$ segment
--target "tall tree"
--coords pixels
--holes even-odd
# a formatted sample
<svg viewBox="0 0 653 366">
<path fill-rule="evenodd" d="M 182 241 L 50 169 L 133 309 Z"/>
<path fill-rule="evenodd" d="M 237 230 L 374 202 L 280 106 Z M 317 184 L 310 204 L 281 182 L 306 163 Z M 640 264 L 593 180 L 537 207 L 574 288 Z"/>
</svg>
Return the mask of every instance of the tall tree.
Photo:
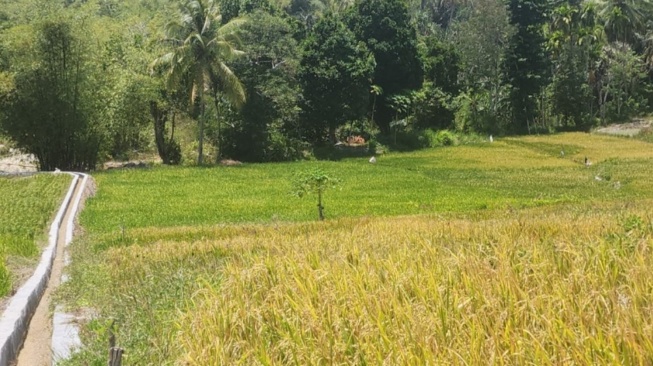
<svg viewBox="0 0 653 366">
<path fill-rule="evenodd" d="M 203 165 L 203 150 L 206 103 L 206 95 L 212 96 L 218 112 L 221 94 L 234 106 L 239 107 L 246 101 L 245 90 L 237 77 L 226 63 L 244 53 L 236 48 L 240 42 L 236 32 L 244 20 L 235 19 L 222 26 L 217 2 L 210 0 L 188 0 L 181 7 L 181 15 L 178 21 L 170 23 L 167 28 L 167 40 L 175 47 L 172 51 L 156 59 L 152 65 L 154 69 L 161 67 L 166 70 L 168 87 L 172 90 L 184 87 L 190 88 L 191 105 L 199 109 L 198 156 L 198 165 Z M 220 116 L 218 116 L 218 135 L 220 132 Z"/>
<path fill-rule="evenodd" d="M 303 90 L 304 101 L 302 121 L 311 138 L 316 142 L 324 141 L 324 137 L 328 137 L 331 142 L 336 142 L 335 129 L 349 120 L 362 118 L 369 103 L 368 93 L 374 64 L 371 56 L 363 43 L 358 43 L 353 33 L 334 15 L 328 13 L 313 28 L 305 43 L 298 77 Z"/>
<path fill-rule="evenodd" d="M 650 10 L 651 4 L 648 0 L 603 0 L 598 2 L 600 9 L 599 14 L 604 23 L 604 28 L 610 42 L 617 41 L 632 44 L 637 40 L 637 33 L 642 32 L 645 28 L 647 11 Z"/>
<path fill-rule="evenodd" d="M 512 109 L 512 128 L 516 131 L 526 131 L 537 115 L 537 97 L 548 82 L 550 71 L 549 60 L 545 47 L 545 38 L 543 34 L 543 28 L 546 21 L 547 0 L 508 0 L 508 6 L 511 17 L 511 22 L 516 28 L 516 32 L 512 38 L 510 48 L 505 64 L 507 81 L 512 87 L 510 100 Z"/>
<path fill-rule="evenodd" d="M 293 29 L 287 20 L 260 10 L 251 14 L 248 21 L 242 28 L 241 35 L 246 55 L 235 62 L 233 68 L 247 89 L 248 98 L 239 113 L 231 113 L 225 131 L 223 144 L 226 156 L 242 161 L 257 162 L 265 161 L 286 160 L 294 158 L 291 141 L 286 127 L 295 127 L 299 112 L 298 101 L 301 94 L 296 75 L 299 62 L 300 50 L 293 36 Z"/>
<path fill-rule="evenodd" d="M 641 110 L 639 106 L 644 103 L 641 93 L 642 82 L 646 76 L 645 71 L 645 65 L 642 57 L 633 52 L 629 45 L 621 42 L 617 42 L 604 47 L 601 63 L 602 72 L 600 76 L 600 91 L 599 95 L 601 110 L 601 119 L 604 123 L 607 114 L 615 120 L 625 120 Z"/>
<path fill-rule="evenodd" d="M 548 48 L 551 52 L 551 58 L 553 74 L 552 81 L 548 88 L 554 113 L 560 117 L 560 126 L 564 128 L 585 129 L 591 127 L 594 112 L 595 100 L 592 92 L 591 75 L 596 75 L 595 67 L 601 47 L 599 43 L 602 39 L 602 30 L 596 27 L 594 6 L 590 3 L 583 6 L 578 2 L 571 2 L 559 6 L 552 11 L 551 22 L 546 28 L 546 34 L 548 38 Z"/>
<path fill-rule="evenodd" d="M 88 52 L 80 38 L 75 36 L 72 26 L 65 21 L 46 21 L 38 29 L 34 46 L 30 52 L 33 65 L 16 65 L 13 89 L 5 100 L 4 115 L 0 122 L 0 129 L 13 139 L 19 147 L 36 156 L 41 170 L 52 170 L 56 168 L 68 170 L 87 170 L 94 169 L 103 146 L 102 129 L 97 123 L 96 112 L 92 95 L 95 90 L 92 71 L 85 57 Z"/>
<path fill-rule="evenodd" d="M 454 41 L 461 58 L 461 80 L 469 94 L 474 94 L 472 97 L 479 102 L 472 103 L 487 116 L 482 123 L 473 123 L 472 129 L 496 132 L 502 129 L 498 126 L 502 119 L 499 115 L 500 109 L 504 109 L 505 101 L 508 93 L 506 85 L 504 65 L 506 59 L 506 55 L 509 51 L 510 43 L 515 33 L 515 27 L 510 24 L 510 15 L 502 2 L 497 0 L 480 0 L 470 8 L 469 15 L 452 26 L 452 32 Z"/>
<path fill-rule="evenodd" d="M 415 125 L 422 128 L 432 127 L 442 129 L 451 128 L 454 117 L 451 100 L 459 94 L 460 55 L 457 53 L 454 45 L 440 40 L 433 36 L 429 36 L 422 39 L 421 50 L 425 74 L 423 88 L 414 96 Z"/>
<path fill-rule="evenodd" d="M 416 31 L 411 22 L 407 7 L 403 0 L 359 0 L 351 9 L 348 18 L 349 27 L 360 41 L 364 42 L 374 55 L 376 65 L 372 83 L 382 88 L 384 95 L 378 99 L 376 105 L 378 109 L 374 114 L 376 122 L 384 132 L 388 132 L 390 128 L 390 123 L 395 114 L 389 103 L 391 97 L 402 92 L 420 89 L 423 79 L 423 69 L 418 53 Z"/>
</svg>

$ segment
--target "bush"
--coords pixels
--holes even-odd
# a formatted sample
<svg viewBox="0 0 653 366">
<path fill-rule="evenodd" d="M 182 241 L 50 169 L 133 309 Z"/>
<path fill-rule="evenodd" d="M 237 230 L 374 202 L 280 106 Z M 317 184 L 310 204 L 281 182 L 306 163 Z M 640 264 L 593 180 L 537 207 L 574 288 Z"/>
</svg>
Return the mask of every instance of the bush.
<svg viewBox="0 0 653 366">
<path fill-rule="evenodd" d="M 171 165 L 179 165 L 182 161 L 182 156 L 181 147 L 179 143 L 175 140 L 170 140 L 166 142 L 166 147 L 167 157 Z"/>
<path fill-rule="evenodd" d="M 439 146 L 455 146 L 459 144 L 459 142 L 457 136 L 453 133 L 447 130 L 442 130 L 437 132 L 435 136 L 435 140 L 434 142 Z"/>
<path fill-rule="evenodd" d="M 337 135 L 340 141 L 348 141 L 351 137 L 356 136 L 362 137 L 365 141 L 369 141 L 373 136 L 379 132 L 377 128 L 365 120 L 358 120 L 354 121 L 351 121 L 342 126 L 338 130 Z"/>
<path fill-rule="evenodd" d="M 428 141 L 420 130 L 412 130 L 398 131 L 388 134 L 381 134 L 377 135 L 377 141 L 386 146 L 391 150 L 396 151 L 409 151 L 421 149 L 429 146 Z"/>
<path fill-rule="evenodd" d="M 264 159 L 268 162 L 289 161 L 302 159 L 304 155 L 304 151 L 309 149 L 308 144 L 302 142 L 302 141 L 286 136 L 277 130 L 271 130 L 268 137 L 268 142 L 265 153 Z"/>
<path fill-rule="evenodd" d="M 439 131 L 428 129 L 422 132 L 424 137 L 428 142 L 428 146 L 433 147 L 452 146 L 465 145 L 478 143 L 486 141 L 486 137 L 473 133 L 460 133 L 448 130 L 441 130 Z"/>
</svg>

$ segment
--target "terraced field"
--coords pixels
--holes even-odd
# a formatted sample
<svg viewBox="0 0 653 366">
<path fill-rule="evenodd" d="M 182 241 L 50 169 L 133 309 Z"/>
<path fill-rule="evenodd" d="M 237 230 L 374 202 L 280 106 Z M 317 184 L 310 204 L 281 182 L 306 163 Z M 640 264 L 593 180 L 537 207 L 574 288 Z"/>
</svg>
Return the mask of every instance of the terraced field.
<svg viewBox="0 0 653 366">
<path fill-rule="evenodd" d="M 15 274 L 37 257 L 39 250 L 39 245 L 47 240 L 47 226 L 56 213 L 71 180 L 68 175 L 37 175 L 26 177 L 0 177 L 0 298 L 10 292 L 15 283 Z"/>
<path fill-rule="evenodd" d="M 107 340 L 112 323 L 128 364 L 262 364 L 266 365 L 373 364 L 642 364 L 653 358 L 653 254 L 653 145 L 642 141 L 584 134 L 502 139 L 492 143 L 381 156 L 375 165 L 365 159 L 256 165 L 225 168 L 157 168 L 145 171 L 118 171 L 95 174 L 99 194 L 88 202 L 82 220 L 88 234 L 75 244 L 71 280 L 61 294 L 76 308 L 94 307 L 98 316 L 84 326 L 86 347 L 69 364 L 105 363 Z M 316 222 L 315 202 L 290 196 L 293 174 L 317 166 L 342 180 L 341 189 L 325 193 L 327 222 Z"/>
</svg>

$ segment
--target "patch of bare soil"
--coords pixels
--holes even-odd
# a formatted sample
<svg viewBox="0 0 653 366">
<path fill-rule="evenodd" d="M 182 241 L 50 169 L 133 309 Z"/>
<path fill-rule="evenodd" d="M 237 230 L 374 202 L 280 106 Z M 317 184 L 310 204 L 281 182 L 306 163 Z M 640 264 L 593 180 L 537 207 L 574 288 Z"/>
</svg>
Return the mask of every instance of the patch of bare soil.
<svg viewBox="0 0 653 366">
<path fill-rule="evenodd" d="M 638 135 L 642 130 L 653 127 L 653 120 L 649 119 L 636 119 L 631 122 L 627 123 L 609 125 L 595 130 L 595 132 L 605 134 L 624 136 L 628 136 L 630 137 Z"/>
<path fill-rule="evenodd" d="M 37 172 L 37 163 L 36 159 L 33 155 L 29 154 L 24 154 L 18 150 L 10 148 L 7 155 L 8 156 L 0 157 L 0 173 L 20 173 Z"/>
<path fill-rule="evenodd" d="M 242 165 L 242 162 L 236 160 L 228 159 L 223 159 L 218 163 L 222 166 L 237 166 Z"/>
</svg>

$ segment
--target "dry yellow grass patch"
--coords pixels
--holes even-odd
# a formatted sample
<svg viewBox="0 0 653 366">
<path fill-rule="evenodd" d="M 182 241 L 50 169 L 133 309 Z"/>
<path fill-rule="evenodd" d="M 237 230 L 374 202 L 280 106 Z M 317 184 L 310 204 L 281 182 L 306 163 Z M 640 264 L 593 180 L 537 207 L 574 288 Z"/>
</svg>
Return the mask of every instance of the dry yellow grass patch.
<svg viewBox="0 0 653 366">
<path fill-rule="evenodd" d="M 598 134 L 578 133 L 567 133 L 550 136 L 528 136 L 518 138 L 524 142 L 539 143 L 551 145 L 559 144 L 561 148 L 568 146 L 576 146 L 581 148 L 580 151 L 570 156 L 580 162 L 586 156 L 593 162 L 598 162 L 617 157 L 625 159 L 648 159 L 653 158 L 653 145 L 642 141 Z"/>
<path fill-rule="evenodd" d="M 649 206 L 643 203 L 637 207 L 569 208 L 508 213 L 493 219 L 443 219 L 435 217 L 419 217 L 346 219 L 322 224 L 295 224 L 278 227 L 242 226 L 238 234 L 190 242 L 162 241 L 152 245 L 109 250 L 110 263 L 126 277 L 155 272 L 158 265 L 198 258 L 225 257 L 218 274 L 223 278 L 219 285 L 201 284 L 178 322 L 179 330 L 174 336 L 178 363 L 196 365 L 253 364 L 276 365 L 365 364 L 649 364 L 653 356 L 653 251 L 653 218 Z M 136 260 L 125 261 L 127 255 Z"/>
</svg>

